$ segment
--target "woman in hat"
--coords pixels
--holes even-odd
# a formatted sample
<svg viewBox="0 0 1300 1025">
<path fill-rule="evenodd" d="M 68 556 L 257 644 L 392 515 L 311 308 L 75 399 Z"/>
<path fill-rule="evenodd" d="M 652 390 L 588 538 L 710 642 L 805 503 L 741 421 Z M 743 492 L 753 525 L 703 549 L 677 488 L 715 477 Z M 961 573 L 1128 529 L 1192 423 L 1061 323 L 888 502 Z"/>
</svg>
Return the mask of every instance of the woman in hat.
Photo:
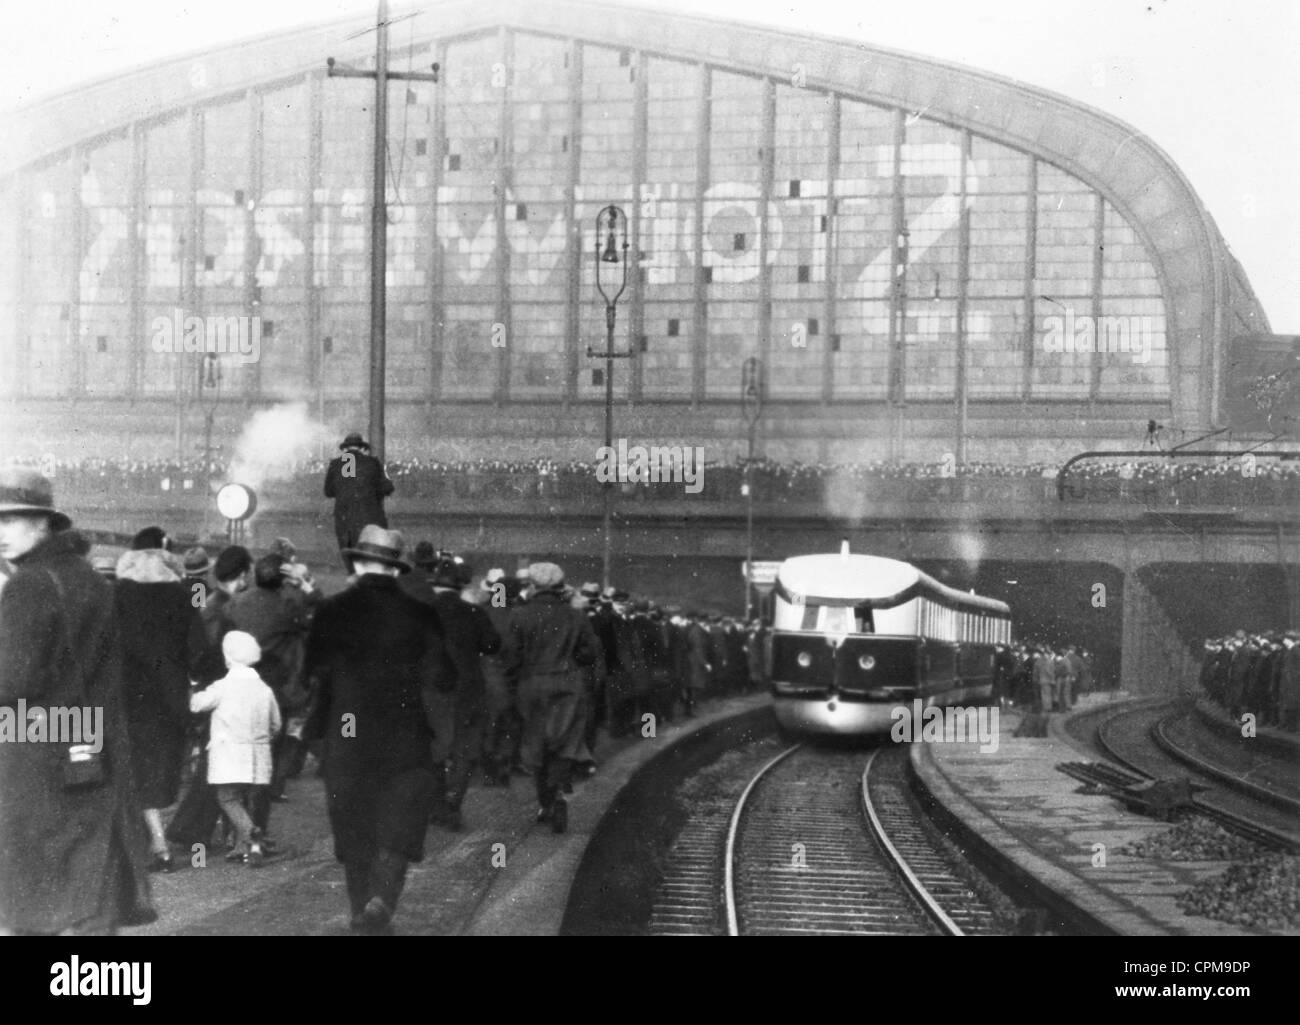
<svg viewBox="0 0 1300 1025">
<path fill-rule="evenodd" d="M 68 517 L 54 508 L 50 481 L 30 470 L 0 470 L 0 556 L 16 568 L 0 599 L 0 707 L 13 710 L 20 698 L 31 706 L 103 709 L 98 743 L 104 769 L 99 781 L 64 774 L 69 745 L 0 743 L 0 920 L 0 933 L 112 933 L 119 924 L 154 920 L 131 780 L 131 752 L 122 707 L 118 641 L 111 585 L 89 566 Z"/>
<path fill-rule="evenodd" d="M 133 750 L 136 787 L 150 839 L 154 870 L 171 870 L 174 864 L 163 829 L 162 810 L 176 802 L 184 758 L 190 681 L 209 672 L 209 654 L 202 620 L 189 585 L 183 579 L 183 566 L 175 556 L 159 547 L 127 551 L 118 561 L 115 603 L 122 640 L 124 697 Z"/>
</svg>

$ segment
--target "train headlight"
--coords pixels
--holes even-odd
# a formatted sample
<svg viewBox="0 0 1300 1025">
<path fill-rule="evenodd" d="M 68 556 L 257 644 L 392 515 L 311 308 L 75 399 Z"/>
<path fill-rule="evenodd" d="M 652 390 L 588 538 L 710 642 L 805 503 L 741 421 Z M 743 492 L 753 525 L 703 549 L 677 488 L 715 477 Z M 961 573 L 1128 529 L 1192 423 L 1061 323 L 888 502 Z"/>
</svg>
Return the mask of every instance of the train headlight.
<svg viewBox="0 0 1300 1025">
<path fill-rule="evenodd" d="M 796 659 L 798 665 L 803 668 L 808 668 L 812 662 L 812 656 L 807 652 L 799 652 Z"/>
<path fill-rule="evenodd" d="M 875 664 L 875 660 L 873 656 L 868 654 L 865 654 L 859 657 L 858 662 L 859 666 L 864 670 L 870 670 L 874 668 Z"/>
</svg>

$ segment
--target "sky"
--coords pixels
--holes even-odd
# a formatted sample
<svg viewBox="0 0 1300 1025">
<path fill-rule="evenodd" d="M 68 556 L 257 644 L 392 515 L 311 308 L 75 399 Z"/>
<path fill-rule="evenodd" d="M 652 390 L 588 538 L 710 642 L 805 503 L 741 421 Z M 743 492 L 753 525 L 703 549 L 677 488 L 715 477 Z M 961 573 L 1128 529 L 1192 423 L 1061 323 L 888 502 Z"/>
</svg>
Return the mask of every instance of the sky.
<svg viewBox="0 0 1300 1025">
<path fill-rule="evenodd" d="M 1300 334 L 1300 134 L 1300 58 L 1300 3 L 1288 0 L 909 0 L 899 5 L 842 0 L 662 0 L 644 5 L 608 0 L 611 6 L 647 6 L 851 39 L 964 64 L 1059 92 L 1123 119 L 1151 137 L 1183 170 L 1246 271 L 1275 332 Z M 374 0 L 45 0 L 0 0 L 0 107 L 15 106 L 114 72 L 265 33 L 375 11 Z M 393 1 L 395 12 L 425 5 Z"/>
</svg>

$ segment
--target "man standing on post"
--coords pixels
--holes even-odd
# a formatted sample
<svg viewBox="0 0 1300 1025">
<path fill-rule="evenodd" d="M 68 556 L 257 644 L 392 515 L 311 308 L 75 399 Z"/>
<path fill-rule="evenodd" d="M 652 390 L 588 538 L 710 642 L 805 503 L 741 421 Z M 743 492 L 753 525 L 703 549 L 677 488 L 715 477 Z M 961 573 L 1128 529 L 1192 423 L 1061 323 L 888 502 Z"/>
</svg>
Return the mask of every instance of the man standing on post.
<svg viewBox="0 0 1300 1025">
<path fill-rule="evenodd" d="M 344 866 L 354 929 L 374 934 L 387 932 L 401 892 L 409 863 L 422 860 L 434 783 L 434 767 L 421 687 L 443 688 L 455 685 L 455 671 L 448 659 L 436 612 L 402 592 L 395 577 L 411 569 L 402 557 L 401 534 L 367 524 L 355 546 L 344 550 L 358 583 L 321 603 L 313 620 L 306 651 L 306 671 L 318 681 L 317 704 L 304 729 L 305 739 L 322 738 L 323 772 L 336 857 Z"/>
<path fill-rule="evenodd" d="M 385 529 L 388 524 L 383 507 L 383 499 L 394 491 L 394 486 L 379 460 L 370 454 L 370 447 L 358 432 L 347 434 L 340 446 L 344 453 L 330 462 L 324 486 L 324 497 L 335 499 L 334 520 L 340 552 L 355 545 L 364 526 L 371 523 Z"/>
</svg>

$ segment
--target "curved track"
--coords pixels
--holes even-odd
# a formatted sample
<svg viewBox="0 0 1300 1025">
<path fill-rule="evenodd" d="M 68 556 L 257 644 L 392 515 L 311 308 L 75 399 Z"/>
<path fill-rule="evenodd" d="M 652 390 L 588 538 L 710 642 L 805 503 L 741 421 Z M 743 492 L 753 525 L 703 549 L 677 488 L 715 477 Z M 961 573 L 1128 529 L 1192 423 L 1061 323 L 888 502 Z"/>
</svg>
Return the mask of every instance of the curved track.
<svg viewBox="0 0 1300 1025">
<path fill-rule="evenodd" d="M 749 782 L 732 812 L 724 858 L 724 892 L 728 934 L 960 934 L 998 931 L 994 913 L 947 864 L 928 839 L 903 797 L 905 747 L 873 751 L 863 766 L 863 754 L 795 746 L 770 761 Z"/>
<path fill-rule="evenodd" d="M 1189 767 L 1210 784 L 1211 788 L 1196 795 L 1193 801 L 1199 810 L 1223 823 L 1227 827 L 1267 845 L 1293 851 L 1300 850 L 1296 811 L 1260 797 L 1257 785 L 1244 786 L 1222 767 L 1213 767 L 1181 745 L 1174 724 L 1180 721 L 1178 712 L 1172 715 L 1169 703 L 1143 705 L 1114 712 L 1100 723 L 1097 730 L 1097 743 L 1110 759 L 1153 779 L 1187 776 Z"/>
</svg>

